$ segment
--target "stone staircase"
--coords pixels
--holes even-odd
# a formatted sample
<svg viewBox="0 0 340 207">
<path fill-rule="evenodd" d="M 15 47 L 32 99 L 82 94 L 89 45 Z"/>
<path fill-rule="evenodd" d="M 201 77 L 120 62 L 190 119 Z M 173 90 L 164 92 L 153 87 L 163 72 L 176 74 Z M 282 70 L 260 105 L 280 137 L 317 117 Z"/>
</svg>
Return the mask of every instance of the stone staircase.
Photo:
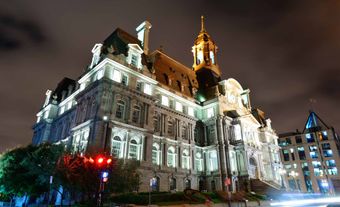
<svg viewBox="0 0 340 207">
<path fill-rule="evenodd" d="M 285 192 L 281 187 L 280 185 L 274 182 L 267 181 L 256 179 L 251 179 L 250 182 L 251 190 L 256 193 L 259 194 L 266 195 L 270 195 L 274 196 L 282 193 Z"/>
</svg>

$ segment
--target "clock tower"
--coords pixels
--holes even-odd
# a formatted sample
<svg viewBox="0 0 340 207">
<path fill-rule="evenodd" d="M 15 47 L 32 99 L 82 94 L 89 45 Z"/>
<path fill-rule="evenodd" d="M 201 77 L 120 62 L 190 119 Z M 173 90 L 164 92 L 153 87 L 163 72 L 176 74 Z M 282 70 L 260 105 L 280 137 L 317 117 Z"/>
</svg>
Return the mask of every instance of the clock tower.
<svg viewBox="0 0 340 207">
<path fill-rule="evenodd" d="M 221 73 L 216 59 L 217 47 L 216 45 L 207 32 L 204 25 L 204 18 L 205 17 L 201 16 L 201 30 L 195 40 L 192 50 L 194 58 L 193 69 L 196 73 L 199 86 L 200 90 L 205 88 L 209 88 L 218 84 L 221 79 Z"/>
</svg>

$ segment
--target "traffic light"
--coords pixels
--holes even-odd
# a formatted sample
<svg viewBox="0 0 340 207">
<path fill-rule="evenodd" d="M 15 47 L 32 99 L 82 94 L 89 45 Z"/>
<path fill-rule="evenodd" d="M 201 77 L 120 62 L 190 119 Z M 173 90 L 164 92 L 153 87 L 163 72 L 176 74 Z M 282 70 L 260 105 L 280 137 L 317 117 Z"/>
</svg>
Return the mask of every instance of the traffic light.
<svg viewBox="0 0 340 207">
<path fill-rule="evenodd" d="M 111 157 L 109 157 L 102 155 L 98 155 L 95 160 L 95 163 L 97 167 L 101 168 L 105 168 L 105 167 L 107 168 L 112 164 L 113 160 Z"/>
</svg>

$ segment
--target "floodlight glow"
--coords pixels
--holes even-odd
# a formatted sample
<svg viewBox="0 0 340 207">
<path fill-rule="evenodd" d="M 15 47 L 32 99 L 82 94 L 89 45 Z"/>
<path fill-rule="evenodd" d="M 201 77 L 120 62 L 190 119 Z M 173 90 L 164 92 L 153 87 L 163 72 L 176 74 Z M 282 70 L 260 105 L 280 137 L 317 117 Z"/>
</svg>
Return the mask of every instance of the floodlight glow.
<svg viewBox="0 0 340 207">
<path fill-rule="evenodd" d="M 328 203 L 326 204 L 336 203 L 340 203 L 340 197 L 330 197 L 326 198 L 310 199 L 303 199 L 287 201 L 279 202 L 270 203 L 271 206 L 292 206 L 290 207 L 297 206 L 305 206 L 313 204 L 321 204 Z"/>
</svg>

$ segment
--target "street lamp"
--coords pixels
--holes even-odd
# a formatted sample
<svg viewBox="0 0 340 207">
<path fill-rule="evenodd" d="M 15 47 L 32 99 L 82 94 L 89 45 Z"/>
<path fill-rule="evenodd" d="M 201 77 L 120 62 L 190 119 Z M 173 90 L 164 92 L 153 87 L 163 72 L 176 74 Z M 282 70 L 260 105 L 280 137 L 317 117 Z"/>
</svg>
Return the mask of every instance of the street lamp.
<svg viewBox="0 0 340 207">
<path fill-rule="evenodd" d="M 291 171 L 290 174 L 291 177 L 292 175 L 296 188 L 296 190 L 299 191 L 298 182 L 297 184 L 296 177 L 300 176 L 299 175 L 299 173 L 294 171 Z"/>
</svg>

